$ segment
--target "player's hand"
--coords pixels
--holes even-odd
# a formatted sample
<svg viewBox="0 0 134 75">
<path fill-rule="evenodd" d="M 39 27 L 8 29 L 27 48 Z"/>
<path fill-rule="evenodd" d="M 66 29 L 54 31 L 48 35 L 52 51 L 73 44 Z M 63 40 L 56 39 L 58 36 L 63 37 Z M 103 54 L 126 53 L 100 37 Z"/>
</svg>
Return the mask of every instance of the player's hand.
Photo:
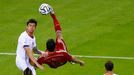
<svg viewBox="0 0 134 75">
<path fill-rule="evenodd" d="M 39 68 L 39 69 L 44 70 L 44 67 L 42 65 L 38 64 L 35 65 Z"/>
<path fill-rule="evenodd" d="M 84 64 L 84 61 L 80 61 L 80 66 L 84 66 L 85 62 Z"/>
<path fill-rule="evenodd" d="M 48 4 L 48 6 L 50 9 L 50 14 L 54 14 L 54 11 L 51 5 Z"/>
<path fill-rule="evenodd" d="M 55 14 L 53 10 L 49 13 L 52 14 L 50 15 Z"/>
</svg>

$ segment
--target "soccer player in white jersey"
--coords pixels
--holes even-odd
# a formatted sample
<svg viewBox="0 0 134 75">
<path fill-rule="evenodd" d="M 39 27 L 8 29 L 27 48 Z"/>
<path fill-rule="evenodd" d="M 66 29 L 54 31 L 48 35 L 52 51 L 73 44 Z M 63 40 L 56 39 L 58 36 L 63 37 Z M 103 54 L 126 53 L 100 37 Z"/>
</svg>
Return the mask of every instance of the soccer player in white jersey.
<svg viewBox="0 0 134 75">
<path fill-rule="evenodd" d="M 105 63 L 105 67 L 106 71 L 104 75 L 116 75 L 118 74 L 114 74 L 113 71 L 114 65 L 112 61 L 108 61 Z"/>
<path fill-rule="evenodd" d="M 23 71 L 23 75 L 36 75 L 36 72 L 34 66 L 33 67 L 30 63 L 30 61 L 36 65 L 39 69 L 43 70 L 45 68 L 39 64 L 36 60 L 33 55 L 33 52 L 37 54 L 41 54 L 42 52 L 36 48 L 36 40 L 34 35 L 34 31 L 35 31 L 37 25 L 37 21 L 34 19 L 29 19 L 27 23 L 26 30 L 24 32 L 23 31 L 19 37 L 18 42 L 16 54 L 16 64 L 18 68 L 22 71 Z"/>
</svg>

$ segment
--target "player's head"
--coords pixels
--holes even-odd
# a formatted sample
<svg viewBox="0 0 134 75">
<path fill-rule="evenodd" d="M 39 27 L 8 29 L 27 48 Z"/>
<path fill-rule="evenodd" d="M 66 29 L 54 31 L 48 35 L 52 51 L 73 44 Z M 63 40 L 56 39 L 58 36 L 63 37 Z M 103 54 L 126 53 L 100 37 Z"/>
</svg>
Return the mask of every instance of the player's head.
<svg viewBox="0 0 134 75">
<path fill-rule="evenodd" d="M 112 71 L 114 67 L 114 65 L 112 61 L 107 61 L 105 64 L 105 69 L 108 71 Z"/>
<path fill-rule="evenodd" d="M 34 19 L 30 19 L 27 21 L 27 25 L 28 27 L 29 23 L 34 23 L 35 26 L 37 26 L 37 21 Z"/>
<path fill-rule="evenodd" d="M 55 48 L 55 41 L 52 39 L 48 39 L 46 43 L 47 50 L 50 52 L 53 52 Z"/>
<path fill-rule="evenodd" d="M 27 27 L 26 28 L 28 32 L 33 33 L 36 28 L 37 24 L 37 21 L 34 19 L 29 19 L 27 22 Z"/>
</svg>

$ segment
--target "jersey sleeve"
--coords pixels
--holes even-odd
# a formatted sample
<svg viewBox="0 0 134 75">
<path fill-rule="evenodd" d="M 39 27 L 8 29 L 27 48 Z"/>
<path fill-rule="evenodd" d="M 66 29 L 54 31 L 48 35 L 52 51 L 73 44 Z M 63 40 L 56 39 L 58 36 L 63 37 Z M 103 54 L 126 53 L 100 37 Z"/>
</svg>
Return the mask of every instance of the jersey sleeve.
<svg viewBox="0 0 134 75">
<path fill-rule="evenodd" d="M 51 14 L 51 16 L 53 20 L 54 24 L 54 28 L 56 32 L 59 31 L 61 31 L 61 28 L 59 22 L 56 17 L 55 14 Z"/>
<path fill-rule="evenodd" d="M 69 53 L 65 52 L 64 53 L 64 54 L 68 61 L 72 61 L 73 58 L 72 57 Z"/>
<path fill-rule="evenodd" d="M 29 47 L 30 44 L 28 38 L 24 37 L 22 38 L 21 38 L 20 42 L 21 42 L 23 47 Z"/>
</svg>

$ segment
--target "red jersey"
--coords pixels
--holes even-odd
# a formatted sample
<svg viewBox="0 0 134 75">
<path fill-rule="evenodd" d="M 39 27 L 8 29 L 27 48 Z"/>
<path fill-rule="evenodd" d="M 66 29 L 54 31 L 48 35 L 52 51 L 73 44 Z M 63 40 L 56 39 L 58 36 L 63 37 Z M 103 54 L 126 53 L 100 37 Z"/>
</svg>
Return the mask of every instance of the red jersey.
<svg viewBox="0 0 134 75">
<path fill-rule="evenodd" d="M 46 63 L 44 64 L 48 64 L 51 68 L 56 68 L 63 65 L 68 61 L 71 61 L 72 60 L 72 56 L 67 53 L 68 52 L 62 51 L 57 51 L 53 52 L 48 52 L 48 56 L 46 57 L 42 57 L 37 60 L 38 63 L 42 65 L 42 64 Z"/>
<path fill-rule="evenodd" d="M 56 45 L 55 50 L 58 51 L 62 50 L 67 51 L 67 47 L 63 39 L 56 39 Z"/>
</svg>

